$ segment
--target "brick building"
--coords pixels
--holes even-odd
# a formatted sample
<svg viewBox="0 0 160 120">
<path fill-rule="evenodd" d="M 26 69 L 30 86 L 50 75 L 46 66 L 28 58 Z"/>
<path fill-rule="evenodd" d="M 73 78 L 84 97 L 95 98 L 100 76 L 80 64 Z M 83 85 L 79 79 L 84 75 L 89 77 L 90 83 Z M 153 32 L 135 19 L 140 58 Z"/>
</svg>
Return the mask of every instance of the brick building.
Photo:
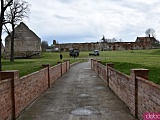
<svg viewBox="0 0 160 120">
<path fill-rule="evenodd" d="M 136 41 L 134 42 L 101 42 L 85 43 L 71 43 L 57 44 L 54 39 L 53 45 L 54 43 L 55 48 L 57 48 L 62 51 L 67 51 L 71 48 L 75 48 L 80 50 L 81 51 L 92 51 L 96 49 L 96 50 L 100 50 L 104 51 L 109 50 L 132 50 L 145 49 L 149 49 L 153 48 L 152 43 L 153 45 L 153 40 L 156 38 L 142 37 L 137 37 Z M 143 43 L 141 38 L 145 38 L 145 40 L 143 39 L 144 40 Z M 155 43 L 158 44 L 160 43 Z"/>
</svg>

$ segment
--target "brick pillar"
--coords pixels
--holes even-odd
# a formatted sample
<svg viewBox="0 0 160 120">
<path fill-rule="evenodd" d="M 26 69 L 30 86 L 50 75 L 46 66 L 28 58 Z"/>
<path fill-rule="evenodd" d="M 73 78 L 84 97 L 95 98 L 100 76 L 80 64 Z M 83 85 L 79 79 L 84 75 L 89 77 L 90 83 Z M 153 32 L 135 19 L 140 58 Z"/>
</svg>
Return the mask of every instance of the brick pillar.
<svg viewBox="0 0 160 120">
<path fill-rule="evenodd" d="M 148 79 L 149 74 L 149 70 L 148 69 L 138 68 L 136 69 L 131 69 L 131 74 L 134 74 L 136 76 L 143 77 L 141 78 Z"/>
<path fill-rule="evenodd" d="M 135 117 L 138 117 L 138 80 L 136 79 L 137 75 L 139 77 L 145 78 L 143 79 L 148 79 L 149 71 L 148 69 L 139 68 L 137 69 L 131 69 L 131 76 L 130 74 L 131 84 L 130 82 L 131 86 L 135 87 L 134 88 L 134 95 L 132 96 L 134 96 L 133 100 L 134 104 L 133 107 L 135 108 L 131 108 L 131 111 Z"/>
<path fill-rule="evenodd" d="M 107 81 L 107 85 L 109 88 L 109 72 L 108 67 L 110 67 L 114 68 L 114 64 L 112 63 L 106 63 L 106 69 Z"/>
<path fill-rule="evenodd" d="M 99 65 L 101 61 L 99 60 L 97 60 L 97 73 L 99 76 Z"/>
<path fill-rule="evenodd" d="M 69 68 L 67 69 L 70 69 L 70 60 L 68 60 Z"/>
<path fill-rule="evenodd" d="M 64 61 L 66 65 L 66 73 L 67 71 L 67 65 L 68 67 L 67 62 L 69 60 L 64 60 Z"/>
<path fill-rule="evenodd" d="M 1 80 L 5 80 L 6 79 L 11 78 L 11 87 L 12 101 L 12 120 L 16 120 L 16 116 L 17 117 L 19 113 L 16 112 L 16 102 L 15 98 L 16 100 L 15 93 L 15 86 L 19 81 L 19 71 L 17 70 L 12 70 L 10 71 L 0 71 L 0 74 Z"/>
<path fill-rule="evenodd" d="M 96 64 L 95 66 L 96 60 L 93 59 L 93 71 L 96 72 Z"/>
<path fill-rule="evenodd" d="M 42 64 L 43 69 L 44 68 L 48 68 L 48 87 L 50 88 L 51 87 L 50 74 L 50 65 L 48 64 Z"/>
<path fill-rule="evenodd" d="M 68 62 L 67 63 L 67 70 L 70 69 L 70 60 L 69 59 L 64 61 Z"/>
<path fill-rule="evenodd" d="M 93 69 L 93 59 L 91 59 L 91 69 Z"/>
<path fill-rule="evenodd" d="M 95 66 L 94 68 L 94 59 L 92 59 L 92 68 L 94 71 Z"/>
<path fill-rule="evenodd" d="M 61 77 L 62 75 L 62 62 L 57 61 L 59 62 L 56 63 L 60 64 L 61 70 Z"/>
</svg>

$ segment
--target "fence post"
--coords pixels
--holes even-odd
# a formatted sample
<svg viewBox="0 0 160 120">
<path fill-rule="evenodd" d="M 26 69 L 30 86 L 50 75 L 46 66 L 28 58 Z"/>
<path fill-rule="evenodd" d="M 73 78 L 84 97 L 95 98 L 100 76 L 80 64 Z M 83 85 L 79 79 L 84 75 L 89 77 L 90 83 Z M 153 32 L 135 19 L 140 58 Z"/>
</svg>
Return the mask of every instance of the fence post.
<svg viewBox="0 0 160 120">
<path fill-rule="evenodd" d="M 114 64 L 112 63 L 106 63 L 106 69 L 107 81 L 107 85 L 109 88 L 109 67 L 110 67 L 114 68 Z"/>
<path fill-rule="evenodd" d="M 134 89 L 134 96 L 133 94 L 134 98 L 133 99 L 134 103 L 134 107 L 135 108 L 131 109 L 131 111 L 135 117 L 138 117 L 138 80 L 136 79 L 137 75 L 139 77 L 145 78 L 143 79 L 148 79 L 149 71 L 148 69 L 138 68 L 136 69 L 131 69 L 131 76 L 130 74 L 131 78 L 130 76 L 131 80 L 131 85 L 133 85 Z"/>
<path fill-rule="evenodd" d="M 50 74 L 50 65 L 48 64 L 42 64 L 43 69 L 44 68 L 48 68 L 48 87 L 50 88 L 51 87 Z"/>
</svg>

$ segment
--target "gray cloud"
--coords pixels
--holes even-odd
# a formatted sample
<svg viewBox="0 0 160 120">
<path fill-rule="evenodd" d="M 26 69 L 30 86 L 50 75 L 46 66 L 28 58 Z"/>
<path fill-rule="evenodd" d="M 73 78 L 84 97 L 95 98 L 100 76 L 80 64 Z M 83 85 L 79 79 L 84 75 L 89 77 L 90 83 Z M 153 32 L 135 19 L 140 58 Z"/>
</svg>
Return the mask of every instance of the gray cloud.
<svg viewBox="0 0 160 120">
<path fill-rule="evenodd" d="M 104 34 L 108 38 L 120 38 L 126 41 L 134 41 L 136 37 L 141 35 L 145 36 L 145 30 L 150 27 L 156 30 L 157 38 L 160 38 L 160 20 L 159 16 L 160 14 L 160 10 L 159 6 L 160 6 L 159 0 L 53 0 L 41 1 L 35 0 L 27 0 L 31 5 L 31 14 L 29 20 L 25 20 L 26 24 L 42 38 L 42 40 L 48 40 L 51 44 L 53 39 L 57 39 L 61 43 L 75 40 L 75 42 L 78 41 L 86 42 L 91 40 L 98 41 Z"/>
<path fill-rule="evenodd" d="M 55 15 L 53 16 L 59 19 L 66 20 L 74 20 L 74 18 L 72 17 L 63 16 L 59 15 Z"/>
</svg>

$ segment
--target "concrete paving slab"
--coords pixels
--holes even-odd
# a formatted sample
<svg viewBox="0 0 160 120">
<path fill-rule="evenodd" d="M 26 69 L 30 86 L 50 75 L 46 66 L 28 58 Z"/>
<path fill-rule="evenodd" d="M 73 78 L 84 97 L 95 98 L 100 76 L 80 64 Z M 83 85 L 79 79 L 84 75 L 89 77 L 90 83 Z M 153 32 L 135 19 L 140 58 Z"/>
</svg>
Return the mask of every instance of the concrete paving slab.
<svg viewBox="0 0 160 120">
<path fill-rule="evenodd" d="M 24 111 L 18 119 L 19 120 L 138 120 L 132 116 L 131 113 L 126 105 L 105 85 L 104 81 L 99 78 L 96 73 L 93 72 L 90 67 L 90 62 L 85 62 L 72 67 L 69 71 L 56 81 L 57 82 L 41 96 L 31 105 Z"/>
</svg>

